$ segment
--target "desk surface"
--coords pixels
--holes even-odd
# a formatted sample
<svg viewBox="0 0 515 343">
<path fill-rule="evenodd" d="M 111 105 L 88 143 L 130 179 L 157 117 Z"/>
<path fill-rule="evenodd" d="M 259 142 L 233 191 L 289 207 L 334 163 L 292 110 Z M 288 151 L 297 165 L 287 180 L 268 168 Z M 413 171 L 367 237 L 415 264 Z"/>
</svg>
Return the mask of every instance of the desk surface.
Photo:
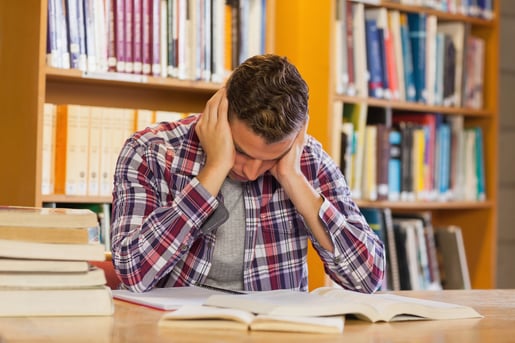
<svg viewBox="0 0 515 343">
<path fill-rule="evenodd" d="M 115 315 L 111 317 L 64 317 L 42 318 L 0 318 L 0 343 L 43 342 L 59 343 L 64 342 L 143 342 L 147 343 L 172 342 L 204 343 L 209 342 L 243 342 L 248 343 L 257 342 L 305 343 L 354 342 L 460 342 L 515 342 L 515 290 L 471 290 L 473 291 L 407 292 L 398 292 L 402 295 L 449 302 L 471 306 L 486 317 L 479 319 L 436 321 L 422 321 L 373 324 L 357 320 L 347 320 L 343 334 L 333 335 L 262 332 L 216 331 L 203 331 L 189 332 L 175 331 L 158 327 L 157 323 L 163 312 L 115 300 Z"/>
</svg>

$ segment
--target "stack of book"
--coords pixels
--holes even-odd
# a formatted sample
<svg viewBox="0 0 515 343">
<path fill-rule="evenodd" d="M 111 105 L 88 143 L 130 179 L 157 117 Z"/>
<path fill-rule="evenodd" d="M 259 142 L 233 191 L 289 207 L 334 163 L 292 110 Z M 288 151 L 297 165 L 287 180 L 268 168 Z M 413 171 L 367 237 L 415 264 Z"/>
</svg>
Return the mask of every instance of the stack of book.
<svg viewBox="0 0 515 343">
<path fill-rule="evenodd" d="M 74 316 L 111 315 L 114 310 L 111 291 L 106 285 L 104 270 L 90 266 L 89 261 L 105 261 L 105 251 L 104 246 L 90 239 L 90 230 L 98 230 L 98 221 L 95 213 L 88 210 L 53 208 L 43 208 L 0 206 L 0 316 Z"/>
</svg>

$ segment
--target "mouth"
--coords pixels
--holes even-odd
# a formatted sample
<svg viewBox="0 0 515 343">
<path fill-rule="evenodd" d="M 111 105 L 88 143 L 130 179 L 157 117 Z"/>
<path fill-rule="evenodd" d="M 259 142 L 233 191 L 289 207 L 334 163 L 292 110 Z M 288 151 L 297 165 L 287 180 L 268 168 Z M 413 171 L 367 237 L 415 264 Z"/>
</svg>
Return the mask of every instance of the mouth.
<svg viewBox="0 0 515 343">
<path fill-rule="evenodd" d="M 232 180 L 244 182 L 248 181 L 247 178 L 244 177 L 239 175 L 233 171 L 232 170 L 229 174 L 229 178 L 233 179 Z"/>
</svg>

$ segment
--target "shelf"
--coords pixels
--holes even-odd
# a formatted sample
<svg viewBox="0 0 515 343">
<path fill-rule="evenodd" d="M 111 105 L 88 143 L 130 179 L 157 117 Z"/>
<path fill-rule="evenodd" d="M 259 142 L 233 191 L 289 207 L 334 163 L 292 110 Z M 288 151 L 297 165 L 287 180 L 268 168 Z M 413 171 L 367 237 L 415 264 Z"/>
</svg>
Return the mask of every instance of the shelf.
<svg viewBox="0 0 515 343">
<path fill-rule="evenodd" d="M 124 108 L 140 108 L 144 109 L 186 112 L 202 112 L 205 103 L 216 90 L 220 88 L 221 84 L 201 81 L 191 81 L 132 74 L 112 73 L 102 73 L 88 74 L 78 70 L 45 67 L 46 89 L 45 102 L 57 104 L 74 104 L 90 106 L 98 106 Z"/>
<path fill-rule="evenodd" d="M 424 13 L 437 16 L 439 20 L 459 21 L 467 23 L 472 24 L 476 26 L 482 26 L 489 27 L 493 26 L 492 20 L 491 20 L 459 14 L 456 14 L 437 10 L 422 6 L 408 5 L 395 3 L 388 1 L 381 1 L 380 5 L 374 5 L 366 4 L 367 7 L 382 7 L 391 10 L 397 10 L 405 12 Z"/>
<path fill-rule="evenodd" d="M 415 112 L 434 112 L 449 115 L 464 115 L 468 117 L 490 117 L 494 115 L 491 111 L 484 109 L 477 110 L 477 109 L 454 107 L 436 106 L 418 103 L 402 101 L 360 97 L 343 95 L 341 94 L 335 94 L 334 99 L 336 101 L 340 101 L 344 103 L 359 103 L 366 104 L 369 106 L 390 108 L 394 110 L 403 110 Z"/>
</svg>

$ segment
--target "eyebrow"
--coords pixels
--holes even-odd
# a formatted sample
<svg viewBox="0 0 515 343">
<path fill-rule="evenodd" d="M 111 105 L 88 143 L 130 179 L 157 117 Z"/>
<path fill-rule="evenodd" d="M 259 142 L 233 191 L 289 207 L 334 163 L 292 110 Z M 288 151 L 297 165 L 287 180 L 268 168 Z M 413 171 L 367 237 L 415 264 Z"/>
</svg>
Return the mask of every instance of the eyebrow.
<svg viewBox="0 0 515 343">
<path fill-rule="evenodd" d="M 244 155 L 249 158 L 252 159 L 256 160 L 260 160 L 252 156 L 247 153 L 240 147 L 234 142 L 233 141 L 235 149 L 237 153 Z M 279 160 L 283 157 L 292 149 L 293 145 L 293 143 L 285 152 L 276 158 L 267 160 L 261 160 L 263 161 L 275 161 Z"/>
</svg>

